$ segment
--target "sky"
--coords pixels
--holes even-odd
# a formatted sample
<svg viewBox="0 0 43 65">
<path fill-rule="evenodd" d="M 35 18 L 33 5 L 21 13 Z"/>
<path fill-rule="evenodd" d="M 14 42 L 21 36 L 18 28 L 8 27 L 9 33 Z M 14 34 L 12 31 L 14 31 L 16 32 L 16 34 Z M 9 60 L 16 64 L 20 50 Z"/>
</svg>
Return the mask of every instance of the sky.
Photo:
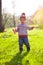
<svg viewBox="0 0 43 65">
<path fill-rule="evenodd" d="M 27 16 L 29 16 L 33 15 L 36 10 L 41 7 L 43 7 L 43 0 L 2 0 L 2 10 L 4 7 L 5 11 L 6 11 L 12 14 L 16 14 L 14 15 L 18 16 L 23 12 L 25 12 Z"/>
</svg>

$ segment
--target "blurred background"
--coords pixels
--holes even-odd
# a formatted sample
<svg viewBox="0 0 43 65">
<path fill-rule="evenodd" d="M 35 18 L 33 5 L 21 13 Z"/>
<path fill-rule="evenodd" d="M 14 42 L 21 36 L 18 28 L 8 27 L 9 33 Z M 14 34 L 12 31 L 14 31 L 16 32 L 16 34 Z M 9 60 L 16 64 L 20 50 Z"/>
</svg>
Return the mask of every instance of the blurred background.
<svg viewBox="0 0 43 65">
<path fill-rule="evenodd" d="M 19 22 L 19 18 L 21 14 L 22 13 L 24 13 L 22 12 L 26 13 L 27 18 L 27 22 L 29 25 L 33 25 L 37 27 L 35 28 L 43 29 L 43 0 L 0 0 L 0 11 L 1 9 L 0 14 L 0 31 L 4 31 L 5 28 L 16 27 Z M 2 16 L 1 17 L 1 15 L 2 15 Z"/>
</svg>

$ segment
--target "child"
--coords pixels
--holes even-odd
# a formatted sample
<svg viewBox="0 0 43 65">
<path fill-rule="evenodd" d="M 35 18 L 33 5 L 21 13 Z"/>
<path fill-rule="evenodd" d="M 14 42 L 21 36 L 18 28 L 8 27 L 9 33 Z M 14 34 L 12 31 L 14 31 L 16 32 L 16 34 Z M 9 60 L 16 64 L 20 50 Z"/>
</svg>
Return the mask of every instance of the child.
<svg viewBox="0 0 43 65">
<path fill-rule="evenodd" d="M 18 28 L 14 30 L 13 28 L 14 33 L 18 32 L 19 42 L 19 48 L 21 53 L 23 50 L 23 44 L 25 44 L 28 52 L 29 50 L 30 52 L 30 46 L 28 41 L 28 37 L 27 30 L 30 30 L 34 28 L 35 27 L 28 27 L 26 20 L 26 18 L 25 13 L 22 13 L 21 17 L 20 15 L 20 22 L 17 27 Z"/>
</svg>

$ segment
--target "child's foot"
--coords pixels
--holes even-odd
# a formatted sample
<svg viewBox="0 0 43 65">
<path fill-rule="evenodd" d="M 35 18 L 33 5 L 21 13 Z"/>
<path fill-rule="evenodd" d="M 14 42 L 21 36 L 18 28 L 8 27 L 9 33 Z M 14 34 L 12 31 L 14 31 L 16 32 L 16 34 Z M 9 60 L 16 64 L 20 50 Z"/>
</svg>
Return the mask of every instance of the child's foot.
<svg viewBox="0 0 43 65">
<path fill-rule="evenodd" d="M 28 53 L 30 50 L 27 50 Z"/>
<path fill-rule="evenodd" d="M 23 51 L 20 51 L 20 55 L 22 52 Z"/>
<path fill-rule="evenodd" d="M 31 51 L 29 50 L 31 49 L 27 49 L 27 52 Z"/>
</svg>

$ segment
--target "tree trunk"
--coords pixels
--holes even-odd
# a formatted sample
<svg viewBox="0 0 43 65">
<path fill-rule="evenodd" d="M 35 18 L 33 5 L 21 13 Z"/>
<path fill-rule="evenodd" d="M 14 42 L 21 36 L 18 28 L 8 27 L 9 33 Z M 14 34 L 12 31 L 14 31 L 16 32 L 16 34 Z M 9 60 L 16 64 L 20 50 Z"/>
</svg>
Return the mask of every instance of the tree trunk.
<svg viewBox="0 0 43 65">
<path fill-rule="evenodd" d="M 0 0 L 0 32 L 3 32 L 4 31 L 4 27 L 2 23 L 2 2 L 1 1 L 3 0 Z"/>
<path fill-rule="evenodd" d="M 15 16 L 13 14 L 13 19 L 14 27 L 16 27 L 16 25 Z"/>
</svg>

